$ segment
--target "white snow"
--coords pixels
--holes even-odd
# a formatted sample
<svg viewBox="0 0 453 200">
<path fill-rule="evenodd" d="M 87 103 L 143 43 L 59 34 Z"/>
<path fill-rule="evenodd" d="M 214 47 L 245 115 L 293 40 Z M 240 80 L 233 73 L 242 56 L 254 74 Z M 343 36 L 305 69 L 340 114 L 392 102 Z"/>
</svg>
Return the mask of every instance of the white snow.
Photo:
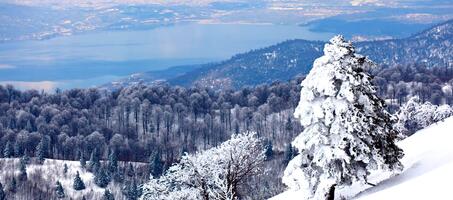
<svg viewBox="0 0 453 200">
<path fill-rule="evenodd" d="M 453 141 L 453 116 L 441 122 L 432 125 L 424 129 L 419 131 L 410 137 L 400 142 L 399 145 L 405 152 L 405 156 L 402 160 L 405 167 L 403 173 L 398 176 L 389 179 L 359 195 L 357 199 L 371 200 L 376 199 L 445 199 L 451 195 L 451 181 L 453 178 L 453 146 L 450 141 Z"/>
<path fill-rule="evenodd" d="M 49 190 L 53 190 L 57 181 L 60 181 L 64 189 L 66 196 L 72 199 L 82 199 L 83 196 L 94 199 L 101 199 L 104 193 L 105 189 L 98 187 L 94 182 L 94 175 L 81 167 L 79 161 L 46 159 L 42 165 L 34 164 L 27 164 L 27 170 L 28 180 L 36 184 L 36 187 L 44 191 Z M 13 174 L 17 176 L 19 174 L 18 167 L 20 159 L 18 158 L 0 158 L 0 182 L 5 186 L 7 182 L 5 179 L 10 178 Z M 107 188 L 112 192 L 116 199 L 125 199 L 124 195 L 122 194 L 121 185 L 116 183 L 110 182 Z M 73 181 L 77 171 L 78 171 L 86 187 L 86 189 L 79 191 L 75 191 L 73 188 Z M 27 194 L 16 193 L 15 199 L 29 199 L 19 195 L 29 195 Z M 67 175 L 63 173 L 64 164 L 68 165 L 68 170 Z M 133 162 L 134 166 L 140 166 L 144 164 L 142 163 Z M 119 162 L 120 166 L 124 167 L 127 163 L 123 162 Z M 13 171 L 10 169 L 16 169 Z"/>
<path fill-rule="evenodd" d="M 402 160 L 404 167 L 403 172 L 399 175 L 380 182 L 376 187 L 368 188 L 352 187 L 353 192 L 365 190 L 354 199 L 367 200 L 398 199 L 447 199 L 451 194 L 451 181 L 453 178 L 453 146 L 451 143 L 453 140 L 453 117 L 451 117 L 432 125 L 397 143 L 404 151 L 405 155 Z M 288 191 L 270 199 L 275 200 L 284 200 L 299 199 L 306 195 L 298 191 Z M 371 182 L 388 177 L 386 174 L 374 174 Z"/>
</svg>

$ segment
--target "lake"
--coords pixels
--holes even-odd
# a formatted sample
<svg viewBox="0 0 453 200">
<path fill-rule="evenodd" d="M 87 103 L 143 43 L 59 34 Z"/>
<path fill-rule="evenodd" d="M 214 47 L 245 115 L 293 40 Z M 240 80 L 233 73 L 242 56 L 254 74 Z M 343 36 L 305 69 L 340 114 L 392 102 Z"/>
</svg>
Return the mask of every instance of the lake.
<svg viewBox="0 0 453 200">
<path fill-rule="evenodd" d="M 39 41 L 25 41 L 0 43 L 0 84 L 10 83 L 22 89 L 34 88 L 51 91 L 57 87 L 64 89 L 78 87 L 93 87 L 135 73 L 162 69 L 177 65 L 196 64 L 222 60 L 227 59 L 235 54 L 267 46 L 290 39 L 327 40 L 334 35 L 330 33 L 318 33 L 310 32 L 307 27 L 303 27 L 292 25 L 262 25 L 240 24 L 197 24 L 193 23 L 164 27 L 148 30 L 114 31 L 101 31 L 69 36 L 65 36 Z"/>
</svg>

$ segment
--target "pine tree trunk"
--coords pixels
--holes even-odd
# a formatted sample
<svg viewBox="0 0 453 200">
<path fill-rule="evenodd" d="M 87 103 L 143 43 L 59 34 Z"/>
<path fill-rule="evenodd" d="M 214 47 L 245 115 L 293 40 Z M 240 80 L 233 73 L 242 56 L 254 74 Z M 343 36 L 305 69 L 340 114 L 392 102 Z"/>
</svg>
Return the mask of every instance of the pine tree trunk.
<svg viewBox="0 0 453 200">
<path fill-rule="evenodd" d="M 335 190 L 336 184 L 335 184 L 331 186 L 329 190 L 329 192 L 326 197 L 326 200 L 334 200 L 335 198 Z"/>
</svg>

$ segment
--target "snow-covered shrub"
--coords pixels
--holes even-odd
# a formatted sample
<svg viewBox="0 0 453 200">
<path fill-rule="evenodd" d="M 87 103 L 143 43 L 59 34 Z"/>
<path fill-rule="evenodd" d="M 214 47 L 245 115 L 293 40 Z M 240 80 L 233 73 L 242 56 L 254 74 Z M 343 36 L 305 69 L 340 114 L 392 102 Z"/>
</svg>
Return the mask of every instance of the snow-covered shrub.
<svg viewBox="0 0 453 200">
<path fill-rule="evenodd" d="M 398 171 L 403 168 L 399 160 L 403 155 L 402 151 L 395 143 L 398 133 L 392 126 L 391 116 L 385 109 L 385 103 L 376 94 L 375 88 L 371 82 L 371 78 L 363 69 L 372 67 L 373 63 L 365 57 L 355 54 L 355 50 L 351 43 L 344 40 L 343 36 L 337 36 L 330 40 L 330 44 L 326 44 L 324 50 L 325 55 L 317 59 L 313 64 L 313 68 L 302 83 L 300 102 L 294 114 L 305 129 L 291 144 L 301 152 L 289 162 L 282 179 L 283 183 L 293 190 L 303 191 L 305 195 L 299 199 L 326 199 L 332 189 L 345 187 L 358 182 L 366 184 L 370 170 L 393 170 Z"/>
<path fill-rule="evenodd" d="M 238 195 L 237 192 L 238 186 L 248 177 L 262 172 L 262 166 L 265 159 L 265 150 L 262 141 L 256 137 L 256 133 L 243 133 L 245 134 L 232 135 L 231 139 L 223 143 L 219 146 L 193 155 L 184 155 L 179 163 L 169 168 L 164 175 L 157 179 L 152 179 L 143 186 L 143 194 L 141 199 L 145 200 L 178 200 L 215 199 L 236 199 Z"/>
<path fill-rule="evenodd" d="M 444 105 L 438 106 L 434 105 L 429 102 L 421 103 L 419 98 L 416 96 L 410 99 L 407 103 L 402 106 L 399 111 L 395 114 L 398 119 L 397 123 L 395 124 L 395 128 L 401 132 L 406 135 L 410 135 L 414 133 L 418 130 L 422 129 L 432 124 L 442 120 L 449 117 L 453 115 L 453 109 L 448 105 Z"/>
<path fill-rule="evenodd" d="M 433 118 L 435 122 L 441 121 L 453 115 L 453 111 L 451 107 L 449 105 L 445 104 L 444 105 L 438 106 L 434 114 Z"/>
</svg>

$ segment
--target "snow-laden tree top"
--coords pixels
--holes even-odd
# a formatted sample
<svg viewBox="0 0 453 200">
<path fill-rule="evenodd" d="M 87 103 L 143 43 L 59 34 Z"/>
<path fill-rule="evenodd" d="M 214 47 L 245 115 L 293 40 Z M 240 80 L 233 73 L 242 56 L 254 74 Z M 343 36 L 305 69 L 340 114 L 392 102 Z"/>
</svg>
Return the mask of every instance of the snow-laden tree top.
<svg viewBox="0 0 453 200">
<path fill-rule="evenodd" d="M 232 135 L 231 139 L 214 148 L 191 155 L 184 155 L 179 163 L 169 168 L 164 175 L 157 179 L 152 179 L 143 186 L 142 200 L 208 200 L 212 199 L 219 200 L 235 200 L 239 198 L 238 190 L 240 186 L 245 180 L 251 176 L 262 173 L 262 167 L 265 157 L 265 150 L 261 141 L 255 134 L 250 132 L 236 135 Z"/>
<path fill-rule="evenodd" d="M 312 110 L 310 105 L 303 105 L 302 102 L 312 100 L 316 97 L 340 97 L 350 102 L 355 102 L 354 95 L 350 89 L 351 87 L 361 85 L 370 85 L 369 76 L 365 76 L 365 74 L 361 74 L 361 77 L 353 77 L 354 74 L 360 73 L 364 69 L 374 65 L 371 61 L 360 55 L 355 54 L 355 50 L 351 43 L 344 40 L 343 36 L 336 36 L 330 40 L 331 44 L 326 44 L 324 50 L 325 55 L 315 60 L 311 71 L 301 85 L 306 89 L 302 89 L 301 97 L 299 105 L 296 109 L 295 114 L 296 117 L 301 119 L 302 126 L 305 126 L 311 123 L 313 119 L 309 118 L 302 118 L 302 114 L 311 110 L 314 112 L 317 110 Z M 374 89 L 370 87 L 367 89 L 370 90 L 374 93 Z M 345 83 L 340 89 L 341 83 Z M 317 115 L 313 115 L 314 118 Z"/>
<path fill-rule="evenodd" d="M 379 98 L 369 76 L 364 70 L 375 65 L 364 56 L 356 54 L 353 45 L 341 36 L 335 36 L 324 48 L 325 55 L 315 60 L 313 68 L 302 83 L 300 102 L 294 114 L 305 128 L 303 132 L 291 143 L 299 150 L 300 154 L 290 161 L 283 177 L 283 181 L 291 190 L 306 190 L 306 199 L 325 199 L 331 188 L 341 188 L 358 181 L 365 183 L 370 170 L 385 169 L 385 170 L 402 169 L 399 160 L 403 155 L 401 150 L 395 145 L 394 141 L 398 134 L 392 127 L 391 115 L 386 111 L 384 101 Z"/>
</svg>

